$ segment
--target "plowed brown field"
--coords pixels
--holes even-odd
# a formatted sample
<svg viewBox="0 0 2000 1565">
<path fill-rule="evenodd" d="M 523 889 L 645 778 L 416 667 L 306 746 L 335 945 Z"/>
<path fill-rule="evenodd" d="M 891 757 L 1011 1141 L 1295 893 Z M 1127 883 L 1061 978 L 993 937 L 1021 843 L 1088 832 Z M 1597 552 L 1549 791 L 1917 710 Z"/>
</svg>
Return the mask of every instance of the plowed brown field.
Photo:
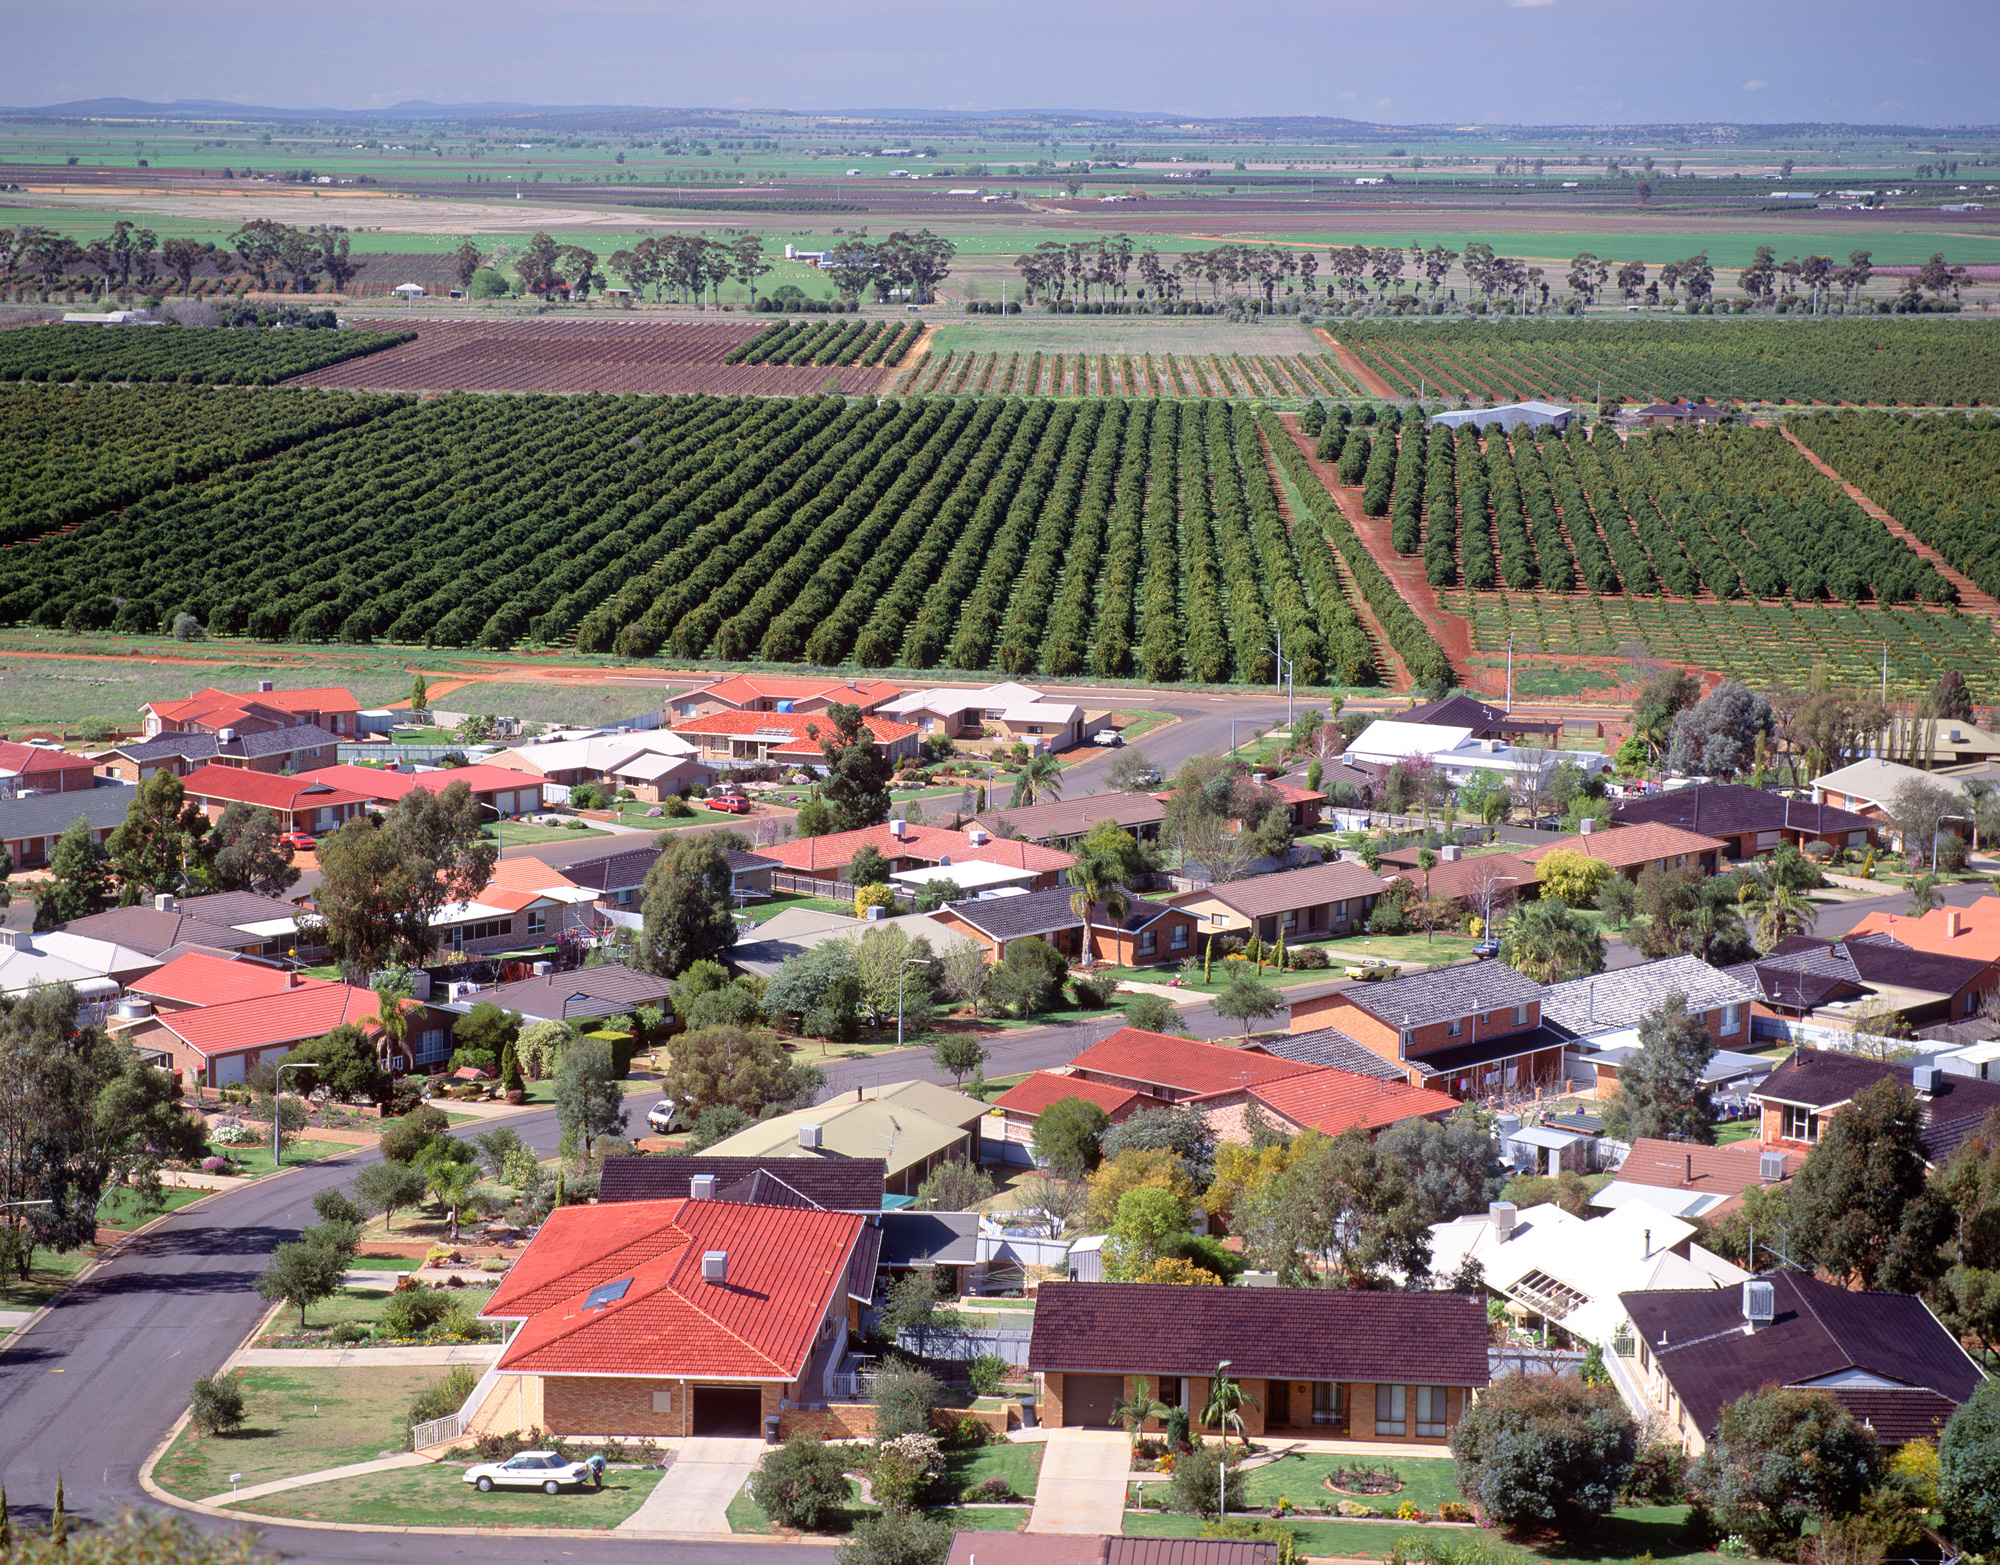
<svg viewBox="0 0 2000 1565">
<path fill-rule="evenodd" d="M 416 323 L 417 341 L 361 360 L 294 378 L 286 384 L 386 391 L 604 392 L 795 395 L 817 392 L 835 377 L 843 393 L 875 392 L 895 373 L 890 368 L 725 365 L 727 352 L 769 323 L 746 319 L 708 322 L 443 321 Z M 382 322 L 360 318 L 352 323 L 366 329 L 382 329 Z M 392 319 L 389 324 L 408 331 L 412 323 Z"/>
</svg>

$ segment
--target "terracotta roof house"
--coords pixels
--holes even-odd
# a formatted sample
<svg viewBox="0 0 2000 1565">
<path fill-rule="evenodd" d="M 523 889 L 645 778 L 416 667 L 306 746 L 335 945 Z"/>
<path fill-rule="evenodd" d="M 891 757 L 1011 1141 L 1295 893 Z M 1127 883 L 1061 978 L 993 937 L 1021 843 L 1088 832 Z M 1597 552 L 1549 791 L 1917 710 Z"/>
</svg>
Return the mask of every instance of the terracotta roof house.
<svg viewBox="0 0 2000 1565">
<path fill-rule="evenodd" d="M 345 740 L 358 738 L 358 700 L 345 687 L 322 687 L 294 690 L 277 690 L 272 681 L 263 680 L 253 692 L 236 694 L 209 687 L 180 700 L 148 703 L 142 708 L 146 737 L 173 731 L 217 732 L 226 726 L 242 731 L 265 727 L 317 726 Z"/>
<path fill-rule="evenodd" d="M 1526 850 L 1519 856 L 1530 864 L 1538 864 L 1555 852 L 1573 852 L 1605 862 L 1628 880 L 1636 881 L 1644 870 L 1694 869 L 1708 875 L 1716 873 L 1727 844 L 1723 839 L 1656 822 L 1616 825 L 1599 830 L 1587 819 L 1580 834 Z"/>
<path fill-rule="evenodd" d="M 1410 1085 L 1437 1088 L 1458 1099 L 1509 1100 L 1559 1090 L 1565 1078 L 1562 1054 L 1566 1037 L 1544 1023 L 1540 1014 L 1542 985 L 1493 960 L 1436 969 L 1292 1002 L 1290 1029 L 1297 1034 L 1332 1028 L 1399 1067 Z"/>
<path fill-rule="evenodd" d="M 1069 850 L 1093 828 L 1108 819 L 1141 841 L 1156 841 L 1165 813 L 1165 805 L 1155 794 L 1102 793 L 1007 809 L 989 809 L 975 816 L 971 822 L 995 836 Z"/>
<path fill-rule="evenodd" d="M 759 850 L 760 856 L 776 862 L 781 873 L 836 882 L 863 845 L 873 847 L 884 857 L 890 872 L 969 861 L 1034 870 L 1038 888 L 1059 884 L 1076 862 L 1072 855 L 1053 848 L 997 837 L 976 825 L 957 831 L 893 820 L 882 825 L 777 843 Z"/>
<path fill-rule="evenodd" d="M 125 819 L 137 791 L 109 784 L 89 791 L 38 793 L 0 799 L 0 837 L 13 861 L 15 872 L 46 867 L 50 852 L 63 832 L 78 820 L 85 820 L 95 840 L 101 845 Z"/>
<path fill-rule="evenodd" d="M 850 1265 L 865 1223 L 857 1214 L 687 1198 L 562 1207 L 539 1230 L 481 1313 L 485 1319 L 520 1322 L 485 1381 L 487 1393 L 465 1422 L 464 1435 L 534 1426 L 554 1434 L 660 1438 L 758 1435 L 769 1417 L 779 1420 L 828 1399 L 828 1377 L 845 1351 L 851 1319 Z"/>
<path fill-rule="evenodd" d="M 116 745 L 97 758 L 101 774 L 127 783 L 139 783 L 162 771 L 184 778 L 205 764 L 235 766 L 268 773 L 298 772 L 330 764 L 337 759 L 338 737 L 315 724 L 250 731 L 224 730 L 228 738 L 201 729 L 166 731 L 155 737 Z"/>
<path fill-rule="evenodd" d="M 128 984 L 128 993 L 152 1002 L 160 1013 L 184 1010 L 280 994 L 295 987 L 295 974 L 255 960 L 192 950 L 173 959 L 149 975 Z"/>
<path fill-rule="evenodd" d="M 1148 1106 L 1168 1105 L 1206 1099 L 1310 1073 L 1320 1067 L 1282 1059 L 1253 1050 L 1155 1033 L 1123 1026 L 1072 1059 L 1069 1069 L 1076 1077 L 1114 1088 L 1141 1092 L 1156 1101 Z"/>
<path fill-rule="evenodd" d="M 283 830 L 320 836 L 335 831 L 348 820 L 368 812 L 374 795 L 349 789 L 323 776 L 277 776 L 240 767 L 208 764 L 188 775 L 182 782 L 188 799 L 204 808 L 211 821 L 219 820 L 230 803 L 243 802 L 260 807 L 279 817 Z M 363 768 L 335 768 L 341 772 Z"/>
<path fill-rule="evenodd" d="M 1356 862 L 1340 861 L 1230 881 L 1176 894 L 1170 901 L 1197 917 L 1204 938 L 1225 934 L 1253 935 L 1270 943 L 1283 935 L 1287 945 L 1351 933 L 1365 922 L 1386 882 Z"/>
<path fill-rule="evenodd" d="M 469 1012 L 477 1003 L 488 1002 L 521 1014 L 524 1022 L 600 1018 L 629 1014 L 642 1005 L 655 1005 L 671 1018 L 671 981 L 636 971 L 620 963 L 607 963 L 480 989 L 442 1007 L 453 1012 Z"/>
<path fill-rule="evenodd" d="M 2000 962 L 2000 896 L 1987 895 L 1964 907 L 1940 907 L 1920 916 L 1868 913 L 1848 931 L 1850 938 L 1882 933 L 1909 949 L 1985 962 Z"/>
<path fill-rule="evenodd" d="M 413 1025 L 406 1053 L 394 1054 L 391 1042 L 379 1033 L 379 1001 L 373 992 L 341 983 L 287 974 L 292 985 L 278 992 L 196 1005 L 192 1008 L 165 1012 L 123 1030 L 120 1035 L 143 1055 L 193 1081 L 198 1073 L 211 1085 L 239 1084 L 250 1066 L 282 1056 L 300 1042 L 319 1037 L 341 1025 L 354 1022 L 376 1038 L 378 1056 L 392 1068 L 412 1068 L 424 1033 L 440 1030 L 435 1013 L 420 1005 L 408 1007 L 422 1013 Z M 229 985 L 211 980 L 205 987 L 218 994 L 227 992 Z"/>
<path fill-rule="evenodd" d="M 1936 1437 L 1954 1412 L 1986 1379 L 1950 1332 L 1916 1296 L 1851 1291 L 1792 1271 L 1777 1271 L 1729 1290 L 1632 1292 L 1622 1295 L 1636 1338 L 1632 1372 L 1654 1411 L 1693 1455 L 1703 1452 L 1725 1405 L 1768 1385 L 1822 1391 L 1837 1399 L 1888 1447 Z"/>
<path fill-rule="evenodd" d="M 1447 846 L 1427 876 L 1412 862 L 1401 862 L 1403 854 L 1382 856 L 1384 879 L 1399 879 L 1423 891 L 1427 887 L 1432 900 L 1456 903 L 1464 912 L 1497 923 L 1522 896 L 1532 894 L 1539 884 L 1539 872 L 1535 865 L 1513 852 L 1500 852 L 1463 855 L 1456 847 Z"/>
<path fill-rule="evenodd" d="M 1806 1154 L 1799 1150 L 1772 1150 L 1753 1140 L 1714 1146 L 1636 1137 L 1613 1182 L 1595 1195 L 1592 1204 L 1610 1209 L 1636 1200 L 1674 1215 L 1720 1222 L 1742 1206 L 1744 1193 L 1751 1188 L 1787 1183 L 1804 1164 Z"/>
<path fill-rule="evenodd" d="M 1217 1363 L 1228 1360 L 1230 1376 L 1258 1399 L 1243 1409 L 1245 1430 L 1253 1439 L 1284 1430 L 1315 1436 L 1443 1446 L 1473 1394 L 1489 1382 L 1485 1303 L 1471 1294 L 1050 1282 L 1040 1287 L 1027 1365 L 1040 1380 L 1042 1421 L 1052 1426 L 1111 1427 L 1113 1405 L 1131 1393 L 1134 1377 L 1145 1377 L 1159 1401 L 1187 1409 L 1197 1429 Z"/>
<path fill-rule="evenodd" d="M 1761 1105 L 1761 1142 L 1769 1149 L 1809 1148 L 1818 1142 L 1829 1119 L 1864 1089 L 1888 1078 L 1911 1086 L 1916 1093 L 1925 1155 L 1934 1166 L 1947 1160 L 1962 1142 L 1979 1130 L 1987 1115 L 2000 1107 L 2000 1084 L 1906 1061 L 1882 1061 L 1844 1052 L 1800 1046 L 1749 1094 Z"/>
<path fill-rule="evenodd" d="M 1650 823 L 1666 824 L 1727 841 L 1726 858 L 1735 862 L 1771 853 L 1785 841 L 1801 848 L 1812 841 L 1823 841 L 1834 847 L 1863 851 L 1869 844 L 1876 824 L 1868 818 L 1828 803 L 1799 801 L 1747 785 L 1708 783 L 1621 800 L 1613 805 L 1613 819 L 1617 824 Z"/>
<path fill-rule="evenodd" d="M 687 692 L 673 701 L 673 716 L 678 727 L 681 719 L 699 718 L 720 712 L 803 715 L 820 715 L 835 703 L 856 706 L 866 715 L 902 695 L 901 688 L 889 682 L 844 680 L 804 676 L 758 675 L 729 676 L 702 690 Z"/>
<path fill-rule="evenodd" d="M 1061 1070 L 1037 1070 L 992 1101 L 999 1118 L 998 1134 L 1000 1161 L 1017 1164 L 1032 1163 L 1031 1150 L 1035 1126 L 1041 1114 L 1053 1104 L 1073 1096 L 1098 1105 L 1115 1124 L 1143 1108 L 1159 1106 L 1156 1100 L 1139 1088 L 1108 1085 Z"/>
<path fill-rule="evenodd" d="M 1355 1128 L 1374 1133 L 1411 1119 L 1445 1120 L 1460 1108 L 1458 1100 L 1438 1091 L 1376 1076 L 1323 1068 L 1307 1074 L 1252 1087 L 1247 1095 L 1259 1105 L 1266 1119 L 1287 1135 L 1310 1129 L 1331 1137 Z"/>
<path fill-rule="evenodd" d="M 1074 962 L 1088 958 L 1123 968 L 1176 962 L 1196 950 L 1197 921 L 1182 908 L 1134 897 L 1121 917 L 1106 902 L 1097 902 L 1089 909 L 1089 951 L 1084 951 L 1084 925 L 1073 910 L 1067 885 L 1025 892 L 952 902 L 932 911 L 930 918 L 949 932 L 978 941 L 993 962 L 1004 960 L 1010 942 L 1032 936 L 1043 940 Z"/>
<path fill-rule="evenodd" d="M 1726 969 L 1727 974 L 1755 989 L 1755 1035 L 1789 1038 L 1788 1022 L 1802 1022 L 1839 1032 L 1850 1032 L 1857 1022 L 1857 1002 L 1868 1001 L 1868 1009 L 1886 1008 L 1914 1027 L 1945 1023 L 1973 1016 L 2000 982 L 2000 964 L 1957 955 L 1942 955 L 1906 946 L 1885 933 L 1822 941 L 1799 935 L 1780 942 L 1762 958 Z"/>
<path fill-rule="evenodd" d="M 0 789 L 13 796 L 28 792 L 57 793 L 89 791 L 97 786 L 96 763 L 90 758 L 50 746 L 0 740 Z"/>
<path fill-rule="evenodd" d="M 599 1200 L 604 1203 L 691 1198 L 704 1190 L 709 1198 L 730 1201 L 760 1199 L 752 1204 L 802 1204 L 821 1210 L 872 1213 L 881 1210 L 886 1164 L 880 1157 L 805 1159 L 782 1157 L 669 1156 L 634 1154 L 605 1158 Z M 788 1199 L 772 1199 L 790 1191 Z"/>
<path fill-rule="evenodd" d="M 818 738 L 809 729 L 831 738 L 834 730 L 824 714 L 798 715 L 723 709 L 692 718 L 677 719 L 674 732 L 693 743 L 704 760 L 760 764 L 774 762 L 824 770 L 827 762 Z M 889 761 L 915 760 L 919 752 L 919 732 L 914 726 L 871 715 L 862 720 Z"/>
<path fill-rule="evenodd" d="M 480 805 L 503 817 L 532 813 L 542 807 L 541 781 L 516 771 L 486 764 L 413 772 L 344 764 L 326 767 L 304 775 L 303 780 L 318 781 L 376 802 L 377 807 L 391 805 L 417 787 L 438 795 L 455 784 L 464 783 Z"/>
</svg>

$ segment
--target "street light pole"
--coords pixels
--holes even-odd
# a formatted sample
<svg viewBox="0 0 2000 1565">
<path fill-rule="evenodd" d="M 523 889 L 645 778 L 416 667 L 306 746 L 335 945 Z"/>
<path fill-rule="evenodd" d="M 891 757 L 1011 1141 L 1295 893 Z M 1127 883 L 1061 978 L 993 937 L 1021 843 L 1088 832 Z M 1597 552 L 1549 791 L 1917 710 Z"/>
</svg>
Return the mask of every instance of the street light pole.
<svg viewBox="0 0 2000 1565">
<path fill-rule="evenodd" d="M 906 970 L 909 965 L 925 965 L 926 958 L 906 958 L 899 965 L 898 986 L 897 1039 L 899 1049 L 904 1045 L 904 986 L 906 975 Z"/>
<path fill-rule="evenodd" d="M 273 1136 L 274 1170 L 282 1166 L 281 1138 L 282 1134 L 282 1075 L 285 1070 L 317 1070 L 315 1062 L 299 1062 L 281 1065 L 276 1068 L 277 1090 L 274 1096 L 274 1113 Z"/>
</svg>

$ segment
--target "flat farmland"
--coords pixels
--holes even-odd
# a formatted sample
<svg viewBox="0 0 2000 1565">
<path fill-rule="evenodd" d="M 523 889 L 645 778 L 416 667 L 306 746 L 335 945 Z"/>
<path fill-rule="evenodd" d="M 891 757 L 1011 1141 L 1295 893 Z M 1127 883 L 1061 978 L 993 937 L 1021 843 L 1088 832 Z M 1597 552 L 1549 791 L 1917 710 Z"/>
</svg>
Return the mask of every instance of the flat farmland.
<svg viewBox="0 0 2000 1565">
<path fill-rule="evenodd" d="M 1364 393 L 1329 355 L 1233 353 L 1101 353 L 1046 351 L 984 353 L 933 349 L 911 372 L 902 389 L 916 394 L 995 395 L 1043 395 L 1069 397 L 1254 397 L 1279 400 L 1352 399 Z"/>
<path fill-rule="evenodd" d="M 728 352 L 766 327 L 753 316 L 700 322 L 571 320 L 423 321 L 412 326 L 394 319 L 356 321 L 362 327 L 415 329 L 416 341 L 373 357 L 380 361 L 365 368 L 359 362 L 296 378 L 288 384 L 349 389 L 410 391 L 583 392 L 739 395 L 796 395 L 816 393 L 836 381 L 842 394 L 879 391 L 894 372 L 877 367 L 726 365 Z"/>
</svg>

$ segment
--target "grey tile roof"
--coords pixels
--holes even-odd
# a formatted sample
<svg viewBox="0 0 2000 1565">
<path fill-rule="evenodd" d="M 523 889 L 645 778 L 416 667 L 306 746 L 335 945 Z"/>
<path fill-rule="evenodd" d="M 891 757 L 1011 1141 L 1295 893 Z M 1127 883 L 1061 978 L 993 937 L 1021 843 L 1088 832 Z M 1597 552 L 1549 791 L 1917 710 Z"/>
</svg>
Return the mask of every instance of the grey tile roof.
<svg viewBox="0 0 2000 1565">
<path fill-rule="evenodd" d="M 1007 940 L 1043 935 L 1079 926 L 1081 922 L 1070 904 L 1071 890 L 1066 887 L 1052 887 L 1019 895 L 970 900 L 949 905 L 950 912 L 994 939 Z"/>
<path fill-rule="evenodd" d="M 695 1175 L 714 1175 L 718 1192 L 733 1188 L 765 1171 L 808 1201 L 830 1211 L 879 1212 L 882 1202 L 887 1160 L 880 1158 L 813 1158 L 630 1154 L 605 1158 L 599 1200 L 605 1202 L 688 1198 Z"/>
<path fill-rule="evenodd" d="M 296 905 L 281 899 L 238 890 L 181 898 L 178 904 L 180 909 L 207 922 L 233 927 L 288 918 L 296 918 L 301 910 Z"/>
<path fill-rule="evenodd" d="M 606 1016 L 623 1013 L 645 1004 L 661 1004 L 671 995 L 670 981 L 635 971 L 621 964 L 606 964 L 496 986 L 470 996 L 471 1001 L 488 1001 L 532 1019 L 559 1019 Z"/>
<path fill-rule="evenodd" d="M 561 873 L 579 887 L 604 892 L 639 888 L 651 867 L 661 854 L 649 841 L 645 847 L 634 849 L 620 849 L 591 858 L 561 866 Z"/>
<path fill-rule="evenodd" d="M 1811 835 L 1823 832 L 1830 834 L 1870 829 L 1875 823 L 1863 816 L 1827 805 L 1788 799 L 1772 792 L 1741 784 L 1703 784 L 1620 802 L 1613 806 L 1613 819 L 1620 824 L 1653 822 L 1668 824 L 1713 835 L 1732 836 L 1767 830 L 1789 829 Z"/>
<path fill-rule="evenodd" d="M 974 817 L 975 823 L 997 836 L 1002 823 L 1011 828 L 1007 836 L 1037 844 L 1084 834 L 1095 824 L 1109 818 L 1126 829 L 1163 822 L 1166 803 L 1150 794 L 1111 794 L 1091 795 L 1010 809 L 988 809 Z"/>
<path fill-rule="evenodd" d="M 130 785 L 112 784 L 85 790 L 42 794 L 0 801 L 0 840 L 15 842 L 31 838 L 56 836 L 81 817 L 94 829 L 118 826 L 125 818 L 137 790 Z"/>
<path fill-rule="evenodd" d="M 1990 965 L 1971 958 L 1922 951 L 1902 944 L 1885 932 L 1828 942 L 1800 936 L 1786 939 L 1759 961 L 1738 964 L 1726 970 L 1727 975 L 1750 984 L 1768 1001 L 1791 1007 L 1814 1005 L 1843 986 L 1866 988 L 1877 984 L 1951 994 L 1978 980 Z"/>
<path fill-rule="evenodd" d="M 159 955 L 178 946 L 239 950 L 263 946 L 265 937 L 249 935 L 182 911 L 160 911 L 148 905 L 112 909 L 58 926 L 67 932 L 113 942 L 150 955 Z"/>
<path fill-rule="evenodd" d="M 251 732 L 238 732 L 233 740 L 225 744 L 215 734 L 203 731 L 167 732 L 141 742 L 114 747 L 113 753 L 141 763 L 172 755 L 193 761 L 207 761 L 222 757 L 257 758 L 339 746 L 339 737 L 317 725 L 309 724 Z"/>
<path fill-rule="evenodd" d="M 1260 1038 L 1249 1048 L 1281 1058 L 1389 1080 L 1403 1080 L 1406 1072 L 1337 1029 L 1329 1027 L 1307 1032 Z"/>
<path fill-rule="evenodd" d="M 1373 984 L 1355 986 L 1345 991 L 1348 1000 L 1391 1026 L 1419 1027 L 1440 1021 L 1529 1002 L 1540 997 L 1543 988 L 1528 977 L 1496 961 L 1481 961 L 1426 971 Z"/>
<path fill-rule="evenodd" d="M 726 850 L 726 860 L 733 875 L 759 869 L 780 867 L 778 861 L 750 852 L 734 849 Z"/>
<path fill-rule="evenodd" d="M 1911 1061 L 1881 1061 L 1834 1051 L 1800 1046 L 1749 1094 L 1760 1100 L 1801 1105 L 1822 1110 L 1837 1108 L 1865 1089 L 1886 1078 L 1912 1085 L 1914 1068 Z M 1918 1099 L 1925 1155 L 1935 1164 L 1944 1160 L 1981 1127 L 1987 1115 L 2000 1107 L 2000 1083 L 1943 1072 L 1938 1090 Z"/>
<path fill-rule="evenodd" d="M 1757 997 L 1754 986 L 1692 956 L 1679 956 L 1551 985 L 1542 996 L 1542 1021 L 1579 1036 L 1631 1027 L 1672 993 L 1684 995 L 1692 1014 L 1732 1004 L 1748 1004 Z"/>
<path fill-rule="evenodd" d="M 926 1264 L 969 1265 L 978 1259 L 978 1214 L 970 1212 L 901 1211 L 885 1212 L 880 1220 L 883 1237 L 880 1260 L 882 1265 L 904 1267 Z"/>
</svg>

